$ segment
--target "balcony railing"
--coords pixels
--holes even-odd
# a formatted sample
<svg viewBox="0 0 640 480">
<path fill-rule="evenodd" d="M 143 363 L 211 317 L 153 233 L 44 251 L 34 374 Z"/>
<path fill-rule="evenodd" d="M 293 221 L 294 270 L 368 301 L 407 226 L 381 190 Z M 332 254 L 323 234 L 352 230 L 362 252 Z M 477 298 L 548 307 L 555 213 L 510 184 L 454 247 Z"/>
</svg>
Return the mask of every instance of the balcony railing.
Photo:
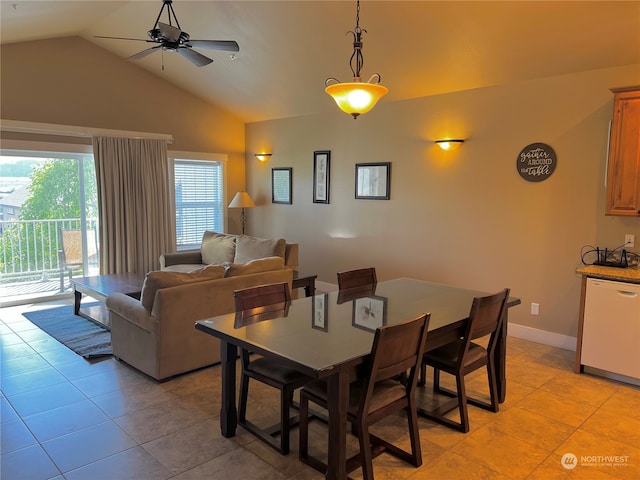
<svg viewBox="0 0 640 480">
<path fill-rule="evenodd" d="M 62 253 L 65 249 L 62 237 L 62 230 L 81 230 L 85 232 L 84 239 L 78 250 L 78 256 L 82 251 L 82 256 L 75 269 L 76 273 L 97 274 L 98 268 L 97 219 L 87 219 L 84 225 L 81 219 L 47 219 L 45 220 L 0 221 L 0 285 L 3 291 L 3 297 L 61 291 L 69 288 L 69 266 L 65 266 L 65 257 Z"/>
</svg>

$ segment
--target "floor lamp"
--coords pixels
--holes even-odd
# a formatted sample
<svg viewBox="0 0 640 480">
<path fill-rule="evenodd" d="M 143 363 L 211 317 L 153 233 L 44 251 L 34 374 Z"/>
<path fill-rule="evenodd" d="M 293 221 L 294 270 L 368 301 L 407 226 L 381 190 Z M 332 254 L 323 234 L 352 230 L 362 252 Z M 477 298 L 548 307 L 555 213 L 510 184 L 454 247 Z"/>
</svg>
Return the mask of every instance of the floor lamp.
<svg viewBox="0 0 640 480">
<path fill-rule="evenodd" d="M 245 234 L 246 218 L 245 208 L 251 208 L 256 206 L 254 202 L 251 198 L 248 193 L 244 191 L 239 191 L 234 197 L 228 206 L 230 208 L 242 208 L 241 216 L 242 232 L 243 236 Z"/>
</svg>

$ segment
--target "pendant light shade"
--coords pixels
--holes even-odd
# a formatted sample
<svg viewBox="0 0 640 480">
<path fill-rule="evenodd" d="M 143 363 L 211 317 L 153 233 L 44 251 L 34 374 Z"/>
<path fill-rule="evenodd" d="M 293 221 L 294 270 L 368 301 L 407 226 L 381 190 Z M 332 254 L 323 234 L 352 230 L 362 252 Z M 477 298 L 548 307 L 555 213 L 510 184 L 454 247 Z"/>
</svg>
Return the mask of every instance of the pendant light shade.
<svg viewBox="0 0 640 480">
<path fill-rule="evenodd" d="M 372 109 L 376 104 L 378 100 L 388 92 L 387 88 L 377 83 L 355 81 L 359 79 L 354 79 L 354 82 L 344 83 L 338 83 L 327 86 L 325 90 L 335 101 L 339 108 L 346 113 L 351 114 L 356 119 L 358 115 L 366 113 Z"/>
<path fill-rule="evenodd" d="M 354 39 L 353 45 L 354 50 L 350 60 L 350 66 L 354 77 L 352 82 L 348 82 L 342 83 L 338 80 L 332 77 L 328 78 L 325 82 L 325 91 L 333 98 L 340 109 L 356 118 L 360 115 L 369 111 L 375 106 L 378 100 L 388 92 L 387 88 L 379 84 L 381 78 L 379 74 L 372 75 L 368 82 L 361 82 L 360 71 L 363 65 L 362 44 L 362 34 L 367 31 L 359 27 L 360 0 L 357 0 L 356 19 L 356 26 L 352 32 Z"/>
</svg>

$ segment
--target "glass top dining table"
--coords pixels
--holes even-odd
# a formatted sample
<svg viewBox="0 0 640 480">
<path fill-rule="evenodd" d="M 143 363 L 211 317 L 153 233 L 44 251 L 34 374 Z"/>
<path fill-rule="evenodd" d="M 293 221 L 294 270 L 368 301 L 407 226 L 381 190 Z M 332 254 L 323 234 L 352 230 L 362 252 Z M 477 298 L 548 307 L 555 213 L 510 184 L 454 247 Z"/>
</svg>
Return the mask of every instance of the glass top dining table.
<svg viewBox="0 0 640 480">
<path fill-rule="evenodd" d="M 378 326 L 398 324 L 427 312 L 431 314 L 426 350 L 432 349 L 461 337 L 474 297 L 487 295 L 488 293 L 407 278 L 400 278 L 378 283 L 370 290 L 326 293 L 294 300 L 288 307 L 247 318 L 247 312 L 227 314 L 196 322 L 195 328 L 221 339 L 221 362 L 222 398 L 220 419 L 222 434 L 226 437 L 234 437 L 237 425 L 236 394 L 236 361 L 239 347 L 283 361 L 313 377 L 326 379 L 328 385 L 329 447 L 327 479 L 346 479 L 346 418 L 350 373 L 354 367 L 365 362 L 371 350 L 375 330 Z M 495 355 L 500 401 L 504 401 L 506 394 L 505 366 L 507 313 L 505 313 Z M 507 307 L 518 305 L 521 300 L 511 297 Z"/>
</svg>

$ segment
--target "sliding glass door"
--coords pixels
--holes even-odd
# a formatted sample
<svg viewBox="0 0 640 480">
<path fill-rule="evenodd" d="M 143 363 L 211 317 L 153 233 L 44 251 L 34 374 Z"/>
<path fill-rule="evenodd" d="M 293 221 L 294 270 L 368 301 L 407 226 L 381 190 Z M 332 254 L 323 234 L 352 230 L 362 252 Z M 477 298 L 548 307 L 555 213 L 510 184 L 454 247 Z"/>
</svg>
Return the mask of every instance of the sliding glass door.
<svg viewBox="0 0 640 480">
<path fill-rule="evenodd" d="M 97 199 L 94 162 L 92 155 L 60 152 L 3 152 L 0 156 L 0 284 L 3 300 L 19 303 L 20 298 L 30 299 L 34 296 L 51 295 L 70 291 L 70 280 L 73 275 L 84 275 L 97 274 L 99 262 Z"/>
</svg>

